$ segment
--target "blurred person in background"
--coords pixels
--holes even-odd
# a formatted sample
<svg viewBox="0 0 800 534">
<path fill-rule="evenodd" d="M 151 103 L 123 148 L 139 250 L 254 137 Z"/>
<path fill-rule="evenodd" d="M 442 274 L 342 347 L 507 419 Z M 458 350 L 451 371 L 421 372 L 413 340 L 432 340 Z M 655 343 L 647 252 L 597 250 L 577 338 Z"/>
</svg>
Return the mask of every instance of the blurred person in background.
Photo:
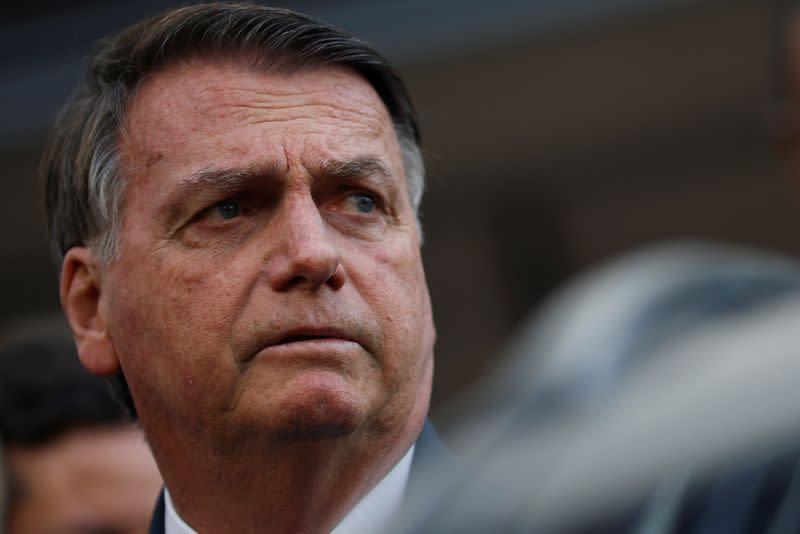
<svg viewBox="0 0 800 534">
<path fill-rule="evenodd" d="M 791 534 L 800 532 L 800 397 L 796 394 L 800 365 L 800 268 L 795 261 L 752 250 L 710 243 L 691 242 L 654 247 L 617 259 L 572 281 L 525 323 L 501 359 L 503 365 L 458 408 L 461 422 L 450 441 L 471 468 L 461 473 L 434 472 L 414 491 L 417 516 L 410 515 L 407 532 L 468 533 L 493 532 L 668 534 Z"/>
<path fill-rule="evenodd" d="M 800 270 L 799 260 L 721 244 L 692 242 L 646 249 L 611 262 L 571 282 L 525 324 L 507 352 L 504 366 L 457 411 L 463 414 L 453 442 L 475 469 L 449 477 L 442 472 L 432 474 L 427 492 L 421 485 L 417 516 L 409 521 L 408 532 L 467 533 L 491 532 L 675 534 L 800 534 L 800 397 L 797 386 L 800 369 Z M 787 174 L 800 183 L 800 1 L 775 1 L 776 131 Z"/>
<path fill-rule="evenodd" d="M 7 494 L 2 523 L 8 534 L 41 534 L 144 533 L 161 484 L 161 479 L 142 432 L 131 420 L 124 407 L 114 399 L 107 383 L 84 369 L 80 363 L 72 338 L 62 318 L 17 323 L 0 338 L 0 440 L 4 447 L 3 492 Z"/>
</svg>

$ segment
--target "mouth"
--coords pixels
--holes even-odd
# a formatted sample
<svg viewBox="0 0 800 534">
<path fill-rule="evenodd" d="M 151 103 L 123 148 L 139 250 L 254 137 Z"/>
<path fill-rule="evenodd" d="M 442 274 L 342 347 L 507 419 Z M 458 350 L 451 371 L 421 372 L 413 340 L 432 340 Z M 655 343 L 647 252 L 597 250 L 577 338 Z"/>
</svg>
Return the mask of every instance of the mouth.
<svg viewBox="0 0 800 534">
<path fill-rule="evenodd" d="M 290 336 L 280 340 L 275 344 L 285 344 L 289 343 L 305 341 L 319 339 L 327 339 L 330 337 L 328 336 L 304 335 L 298 335 L 294 336 Z"/>
<path fill-rule="evenodd" d="M 339 331 L 326 329 L 322 330 L 314 329 L 298 329 L 287 333 L 271 344 L 273 346 L 312 341 L 324 340 L 325 341 L 355 341 L 348 335 Z"/>
<path fill-rule="evenodd" d="M 291 328 L 279 329 L 267 337 L 260 339 L 246 358 L 240 361 L 245 363 L 255 360 L 310 360 L 327 364 L 352 358 L 357 353 L 368 352 L 368 348 L 361 342 L 360 338 L 349 330 L 345 330 L 335 327 L 307 325 Z"/>
</svg>

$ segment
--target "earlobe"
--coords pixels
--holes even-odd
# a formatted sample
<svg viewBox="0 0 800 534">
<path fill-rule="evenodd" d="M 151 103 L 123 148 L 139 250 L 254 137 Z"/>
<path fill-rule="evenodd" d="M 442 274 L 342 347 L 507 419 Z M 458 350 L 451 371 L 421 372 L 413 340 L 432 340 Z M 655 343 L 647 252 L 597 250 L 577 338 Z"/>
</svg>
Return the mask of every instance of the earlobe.
<svg viewBox="0 0 800 534">
<path fill-rule="evenodd" d="M 101 304 L 101 282 L 99 265 L 93 253 L 86 247 L 73 247 L 66 253 L 62 265 L 60 284 L 60 293 L 61 303 L 74 334 L 81 362 L 90 371 L 99 375 L 111 375 L 119 369 L 119 362 L 106 326 L 107 322 Z"/>
</svg>

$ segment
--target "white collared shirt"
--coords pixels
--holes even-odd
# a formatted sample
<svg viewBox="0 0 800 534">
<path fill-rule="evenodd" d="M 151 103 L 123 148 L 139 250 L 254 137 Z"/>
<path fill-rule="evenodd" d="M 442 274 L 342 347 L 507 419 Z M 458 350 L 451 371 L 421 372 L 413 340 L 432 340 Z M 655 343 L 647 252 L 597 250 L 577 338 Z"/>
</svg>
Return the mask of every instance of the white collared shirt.
<svg viewBox="0 0 800 534">
<path fill-rule="evenodd" d="M 365 534 L 383 532 L 388 522 L 397 511 L 402 503 L 410 471 L 414 448 L 413 444 L 408 452 L 380 482 L 347 514 L 330 534 Z M 165 488 L 164 493 L 166 513 L 165 518 L 165 534 L 198 534 L 181 519 L 174 507 L 168 490 Z"/>
</svg>

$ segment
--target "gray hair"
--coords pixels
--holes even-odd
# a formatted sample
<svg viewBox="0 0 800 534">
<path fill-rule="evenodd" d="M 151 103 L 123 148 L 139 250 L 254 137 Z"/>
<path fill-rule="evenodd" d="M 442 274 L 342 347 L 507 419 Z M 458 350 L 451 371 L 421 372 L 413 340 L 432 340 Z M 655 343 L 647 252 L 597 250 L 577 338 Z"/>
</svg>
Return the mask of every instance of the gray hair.
<svg viewBox="0 0 800 534">
<path fill-rule="evenodd" d="M 45 179 L 46 208 L 52 248 L 60 259 L 73 246 L 88 245 L 103 263 L 109 263 L 116 254 L 125 184 L 120 167 L 119 137 L 124 132 L 127 102 L 148 74 L 182 60 L 193 58 L 236 58 L 257 69 L 288 73 L 312 66 L 342 66 L 354 71 L 372 85 L 388 110 L 401 148 L 409 198 L 414 211 L 418 213 L 424 187 L 424 166 L 419 147 L 419 133 L 414 110 L 402 80 L 382 56 L 365 43 L 337 29 L 303 15 L 291 11 L 254 5 L 211 3 L 170 10 L 130 27 L 117 36 L 104 42 L 90 64 L 86 83 L 69 100 L 56 119 L 41 167 Z"/>
</svg>

